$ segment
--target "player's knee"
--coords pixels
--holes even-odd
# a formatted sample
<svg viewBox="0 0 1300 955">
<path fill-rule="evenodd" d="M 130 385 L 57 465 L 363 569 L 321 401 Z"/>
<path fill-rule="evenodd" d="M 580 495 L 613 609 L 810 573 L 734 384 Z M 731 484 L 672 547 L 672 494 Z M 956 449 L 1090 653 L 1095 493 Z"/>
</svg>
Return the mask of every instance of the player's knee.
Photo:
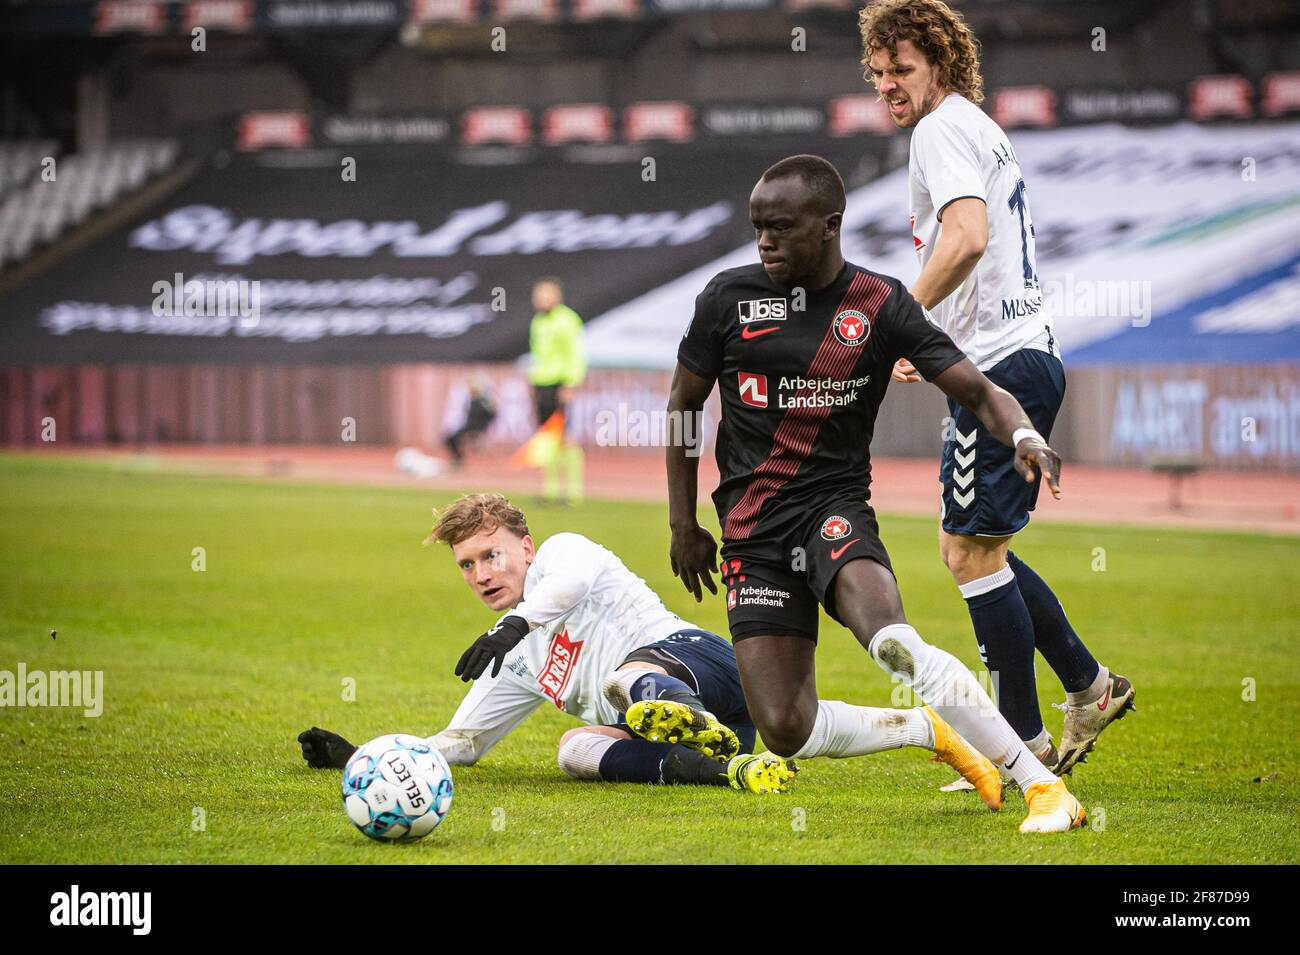
<svg viewBox="0 0 1300 955">
<path fill-rule="evenodd" d="M 602 681 L 602 695 L 618 712 L 625 712 L 634 702 L 633 689 L 642 677 L 659 673 L 667 673 L 662 667 L 639 661 L 625 662 L 615 670 L 608 673 Z"/>
<path fill-rule="evenodd" d="M 953 546 L 950 535 L 941 531 L 939 537 L 939 553 L 940 559 L 945 567 L 951 568 L 950 561 L 953 560 Z"/>
<path fill-rule="evenodd" d="M 631 704 L 630 692 L 631 684 L 635 678 L 635 672 L 626 671 L 621 667 L 606 674 L 602 682 L 601 692 L 603 697 L 620 712 L 624 712 Z"/>
<path fill-rule="evenodd" d="M 557 758 L 559 767 L 573 779 L 600 779 L 599 766 L 605 752 L 618 740 L 614 737 L 592 732 L 584 728 L 576 728 L 566 732 L 561 738 L 558 749 Z"/>
<path fill-rule="evenodd" d="M 794 709 L 773 710 L 756 716 L 756 722 L 764 744 L 772 752 L 783 757 L 791 757 L 801 749 L 813 732 L 816 716 L 815 711 L 811 714 L 802 713 Z"/>
<path fill-rule="evenodd" d="M 950 538 L 942 542 L 940 552 L 942 561 L 953 577 L 961 582 L 971 572 L 974 562 L 971 552 L 966 548 L 957 543 L 957 539 Z"/>
<path fill-rule="evenodd" d="M 953 579 L 960 585 L 980 579 L 996 572 L 1006 565 L 1006 542 L 1000 541 L 991 543 L 985 539 L 965 537 L 958 535 L 945 535 L 941 540 L 940 554 Z"/>
<path fill-rule="evenodd" d="M 570 729 L 563 733 L 559 742 L 560 747 L 563 748 L 567 742 L 580 735 L 592 732 L 587 726 L 578 726 Z"/>
</svg>

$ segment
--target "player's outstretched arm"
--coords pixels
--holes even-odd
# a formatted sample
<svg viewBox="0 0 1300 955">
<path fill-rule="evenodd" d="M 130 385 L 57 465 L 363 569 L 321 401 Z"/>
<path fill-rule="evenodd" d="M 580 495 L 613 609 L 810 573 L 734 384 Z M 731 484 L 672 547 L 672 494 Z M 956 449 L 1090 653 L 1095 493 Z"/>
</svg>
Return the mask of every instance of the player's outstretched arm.
<svg viewBox="0 0 1300 955">
<path fill-rule="evenodd" d="M 701 583 L 716 595 L 717 590 L 711 574 L 717 572 L 717 546 L 711 534 L 698 524 L 696 511 L 698 495 L 698 467 L 702 441 L 700 429 L 692 425 L 699 420 L 714 383 L 691 372 L 678 363 L 671 386 L 668 408 L 668 422 L 677 422 L 679 426 L 670 430 L 666 451 L 666 462 L 669 503 L 670 545 L 670 560 L 673 573 L 695 597 L 697 602 L 702 600 Z"/>
<path fill-rule="evenodd" d="M 485 676 L 474 681 L 446 728 L 429 739 L 430 744 L 437 748 L 451 765 L 473 765 L 528 717 L 547 697 L 543 696 L 535 680 L 513 679 L 508 670 L 497 677 Z"/>
<path fill-rule="evenodd" d="M 1028 484 L 1035 481 L 1039 471 L 1047 482 L 1053 496 L 1060 498 L 1061 458 L 1034 428 L 1019 402 L 1008 392 L 997 386 L 981 373 L 968 358 L 963 358 L 932 380 L 948 396 L 974 413 L 996 439 L 1016 450 L 1015 467 Z"/>
</svg>

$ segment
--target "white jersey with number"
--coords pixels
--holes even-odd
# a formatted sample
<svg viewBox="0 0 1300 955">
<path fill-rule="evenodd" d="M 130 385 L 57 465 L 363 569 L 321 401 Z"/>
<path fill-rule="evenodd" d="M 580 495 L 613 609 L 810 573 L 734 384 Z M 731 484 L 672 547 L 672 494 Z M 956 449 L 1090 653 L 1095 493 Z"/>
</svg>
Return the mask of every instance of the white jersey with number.
<svg viewBox="0 0 1300 955">
<path fill-rule="evenodd" d="M 578 533 L 559 533 L 540 545 L 525 578 L 523 601 L 503 616 L 521 615 L 533 629 L 506 657 L 498 677 L 487 672 L 475 682 L 446 729 L 429 740 L 453 764 L 473 763 L 546 701 L 587 724 L 614 723 L 620 714 L 602 695 L 603 680 L 636 648 L 657 642 L 692 625 L 668 610 L 644 580 L 632 573 L 614 553 Z"/>
<path fill-rule="evenodd" d="M 1019 164 L 1003 130 L 977 106 L 959 94 L 949 94 L 942 103 L 918 122 L 912 133 L 909 170 L 910 206 L 914 243 L 923 268 L 930 259 L 939 237 L 944 208 L 957 199 L 974 196 L 987 206 L 988 242 L 984 254 L 961 285 L 929 312 L 932 318 L 983 372 L 1018 350 L 1029 348 L 1056 353 L 1051 318 L 1044 309 L 1036 265 L 1034 232 Z"/>
</svg>

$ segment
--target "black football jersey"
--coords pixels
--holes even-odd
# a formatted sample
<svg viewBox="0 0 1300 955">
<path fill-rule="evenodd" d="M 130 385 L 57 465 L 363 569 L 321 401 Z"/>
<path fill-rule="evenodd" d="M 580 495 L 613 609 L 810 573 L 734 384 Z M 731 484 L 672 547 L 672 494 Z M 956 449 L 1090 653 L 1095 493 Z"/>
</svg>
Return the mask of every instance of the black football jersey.
<svg viewBox="0 0 1300 955">
<path fill-rule="evenodd" d="M 800 293 L 773 284 L 760 263 L 719 272 L 697 298 L 693 319 L 677 351 L 680 364 L 698 376 L 718 382 L 723 412 L 715 449 L 722 480 L 713 496 L 726 541 L 749 540 L 764 515 L 784 506 L 802 507 L 831 495 L 858 494 L 865 501 L 870 481 L 870 446 L 875 420 L 897 358 L 907 357 L 928 381 L 965 357 L 946 334 L 930 321 L 900 281 L 848 263 L 827 288 Z"/>
</svg>

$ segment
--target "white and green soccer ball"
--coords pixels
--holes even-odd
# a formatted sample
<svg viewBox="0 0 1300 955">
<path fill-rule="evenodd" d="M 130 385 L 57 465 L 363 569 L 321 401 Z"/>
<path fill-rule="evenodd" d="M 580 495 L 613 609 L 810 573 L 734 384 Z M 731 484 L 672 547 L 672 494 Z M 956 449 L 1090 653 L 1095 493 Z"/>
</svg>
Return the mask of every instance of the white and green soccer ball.
<svg viewBox="0 0 1300 955">
<path fill-rule="evenodd" d="M 342 793 L 344 807 L 350 820 L 366 835 L 376 840 L 395 841 L 412 841 L 426 836 L 438 826 L 449 812 L 454 794 L 450 769 L 444 757 L 424 739 L 409 734 L 392 734 L 377 738 L 359 747 L 349 760 L 343 772 Z"/>
</svg>

